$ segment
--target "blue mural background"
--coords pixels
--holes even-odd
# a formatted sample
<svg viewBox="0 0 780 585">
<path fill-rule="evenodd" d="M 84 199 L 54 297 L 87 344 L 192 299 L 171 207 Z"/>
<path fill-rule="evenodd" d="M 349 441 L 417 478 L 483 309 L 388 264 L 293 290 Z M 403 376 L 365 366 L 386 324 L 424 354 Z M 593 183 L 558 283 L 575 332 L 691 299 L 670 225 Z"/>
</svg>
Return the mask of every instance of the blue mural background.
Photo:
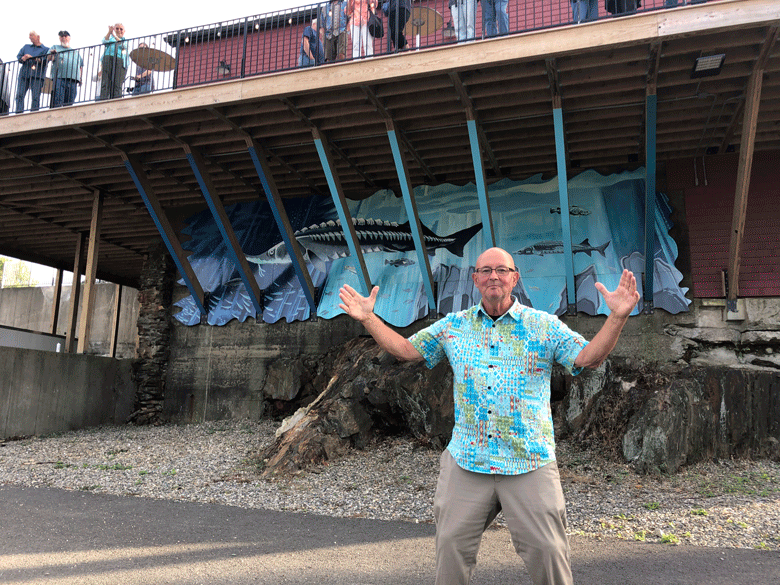
<svg viewBox="0 0 780 585">
<path fill-rule="evenodd" d="M 234 269 L 214 220 L 207 210 L 188 219 L 185 231 L 191 238 L 184 246 L 206 294 L 209 325 L 223 325 L 233 319 L 260 318 L 266 322 L 305 320 L 311 313 L 283 245 L 268 203 L 262 200 L 228 207 L 230 221 L 264 295 L 263 315 L 257 315 L 243 284 Z M 624 267 L 634 271 L 640 284 L 644 270 L 644 169 L 607 176 L 588 170 L 568 182 L 577 310 L 591 315 L 608 313 L 593 283 L 597 281 L 614 290 Z M 554 314 L 562 314 L 568 307 L 557 178 L 545 181 L 538 175 L 521 182 L 505 179 L 488 187 L 497 245 L 512 253 L 521 275 L 515 294 L 522 303 Z M 467 308 L 480 300 L 471 278 L 476 257 L 486 248 L 475 185 L 444 185 L 414 188 L 421 223 L 439 238 L 428 239 L 430 264 L 437 291 L 437 311 L 442 314 Z M 416 253 L 399 234 L 408 220 L 402 200 L 386 189 L 366 199 L 348 203 L 352 217 L 360 223 L 357 229 L 371 281 L 380 287 L 375 312 L 392 325 L 406 326 L 429 313 Z M 314 286 L 318 288 L 317 316 L 328 319 L 340 314 L 338 290 L 345 282 L 360 291 L 356 260 L 349 256 L 331 198 L 315 197 L 284 200 L 286 210 L 301 245 Z M 654 271 L 654 306 L 672 313 L 688 311 L 687 289 L 679 286 L 682 274 L 674 267 L 678 247 L 669 235 L 671 210 L 667 198 L 659 193 L 656 200 Z M 182 310 L 174 316 L 185 325 L 201 324 L 201 317 L 191 296 L 175 303 Z"/>
</svg>

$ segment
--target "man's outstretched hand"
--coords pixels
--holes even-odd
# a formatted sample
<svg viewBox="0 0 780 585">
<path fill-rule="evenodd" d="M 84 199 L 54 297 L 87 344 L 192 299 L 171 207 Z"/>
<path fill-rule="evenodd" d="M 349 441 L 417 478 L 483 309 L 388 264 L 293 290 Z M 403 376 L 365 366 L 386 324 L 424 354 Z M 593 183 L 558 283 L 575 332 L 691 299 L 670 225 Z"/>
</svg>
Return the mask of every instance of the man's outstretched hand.
<svg viewBox="0 0 780 585">
<path fill-rule="evenodd" d="M 636 279 L 631 271 L 624 269 L 619 283 L 614 292 L 609 292 L 603 284 L 596 282 L 595 286 L 604 299 L 611 313 L 620 318 L 627 318 L 633 310 L 640 298 L 640 294 L 637 290 Z"/>
<path fill-rule="evenodd" d="M 373 314 L 373 310 L 379 289 L 379 286 L 374 286 L 369 296 L 365 297 L 359 294 L 355 289 L 348 285 L 344 285 L 339 291 L 339 297 L 342 302 L 338 305 L 344 312 L 354 319 L 363 322 Z"/>
</svg>

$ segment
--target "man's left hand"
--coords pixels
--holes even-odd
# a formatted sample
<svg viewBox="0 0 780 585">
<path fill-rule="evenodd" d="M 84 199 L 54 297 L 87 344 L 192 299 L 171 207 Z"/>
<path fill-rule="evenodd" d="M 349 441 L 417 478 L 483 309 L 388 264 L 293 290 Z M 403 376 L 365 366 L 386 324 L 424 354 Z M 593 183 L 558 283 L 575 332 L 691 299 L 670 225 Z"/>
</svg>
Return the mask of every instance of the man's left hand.
<svg viewBox="0 0 780 585">
<path fill-rule="evenodd" d="M 633 310 L 640 298 L 640 294 L 637 290 L 635 275 L 630 271 L 624 268 L 618 287 L 612 292 L 608 291 L 603 284 L 596 282 L 595 286 L 604 299 L 611 313 L 617 317 L 623 318 L 627 318 Z"/>
</svg>

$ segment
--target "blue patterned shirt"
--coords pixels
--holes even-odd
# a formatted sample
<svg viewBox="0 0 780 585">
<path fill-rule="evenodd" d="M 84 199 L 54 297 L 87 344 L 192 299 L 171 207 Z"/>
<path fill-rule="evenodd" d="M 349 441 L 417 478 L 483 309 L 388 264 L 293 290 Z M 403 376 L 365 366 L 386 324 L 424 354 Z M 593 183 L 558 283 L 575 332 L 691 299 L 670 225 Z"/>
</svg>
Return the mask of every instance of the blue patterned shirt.
<svg viewBox="0 0 780 585">
<path fill-rule="evenodd" d="M 455 426 L 448 449 L 459 466 L 472 472 L 515 475 L 532 471 L 555 460 L 555 448 L 550 401 L 550 382 L 553 363 L 558 362 L 575 376 L 582 370 L 574 367 L 574 360 L 588 342 L 553 315 L 524 306 L 515 300 L 509 311 L 495 321 L 486 313 L 481 303 L 464 311 L 452 313 L 410 337 L 409 341 L 425 359 L 428 367 L 432 369 L 446 354 L 453 370 Z"/>
</svg>

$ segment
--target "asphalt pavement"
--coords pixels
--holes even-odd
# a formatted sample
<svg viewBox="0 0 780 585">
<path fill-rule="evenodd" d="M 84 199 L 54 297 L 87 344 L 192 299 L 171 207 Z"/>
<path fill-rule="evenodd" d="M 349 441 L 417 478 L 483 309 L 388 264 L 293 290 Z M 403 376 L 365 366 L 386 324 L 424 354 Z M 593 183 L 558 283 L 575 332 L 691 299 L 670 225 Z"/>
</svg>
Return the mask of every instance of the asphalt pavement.
<svg viewBox="0 0 780 585">
<path fill-rule="evenodd" d="M 398 585 L 433 583 L 434 525 L 246 509 L 221 505 L 127 497 L 45 488 L 32 488 L 0 485 L 0 583 L 11 585 L 31 584 L 62 585 L 122 584 L 243 585 L 247 584 Z M 780 581 L 780 552 L 667 545 L 573 537 L 571 542 L 574 583 L 600 585 L 777 585 Z M 490 529 L 484 536 L 472 585 L 530 584 L 529 580 L 503 529 Z"/>
</svg>

